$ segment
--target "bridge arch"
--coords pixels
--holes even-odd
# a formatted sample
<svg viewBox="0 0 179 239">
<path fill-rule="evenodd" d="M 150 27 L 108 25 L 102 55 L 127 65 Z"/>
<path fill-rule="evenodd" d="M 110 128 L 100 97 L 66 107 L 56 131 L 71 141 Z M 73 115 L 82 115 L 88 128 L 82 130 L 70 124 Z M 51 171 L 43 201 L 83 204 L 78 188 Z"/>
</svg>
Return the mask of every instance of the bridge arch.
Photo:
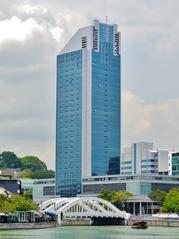
<svg viewBox="0 0 179 239">
<path fill-rule="evenodd" d="M 57 214 L 60 221 L 60 219 L 63 214 L 63 218 L 86 218 L 101 217 L 118 218 L 129 219 L 130 215 L 130 214 L 120 210 L 117 208 L 111 203 L 103 199 L 95 197 L 76 197 L 72 198 L 57 198 L 51 199 L 45 202 L 40 205 L 40 209 L 44 211 L 45 212 L 49 212 Z"/>
</svg>

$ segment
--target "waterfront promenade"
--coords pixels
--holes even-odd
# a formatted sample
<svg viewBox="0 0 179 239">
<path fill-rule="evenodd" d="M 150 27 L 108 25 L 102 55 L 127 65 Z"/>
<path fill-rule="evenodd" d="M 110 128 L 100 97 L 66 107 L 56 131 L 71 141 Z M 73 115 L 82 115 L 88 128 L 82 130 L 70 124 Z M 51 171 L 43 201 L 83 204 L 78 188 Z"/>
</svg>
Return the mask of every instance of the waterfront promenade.
<svg viewBox="0 0 179 239">
<path fill-rule="evenodd" d="M 13 230 L 24 229 L 22 230 L 29 229 L 42 229 L 56 227 L 59 225 L 55 222 L 39 222 L 37 223 L 0 223 L 0 230 Z M 1 236 L 0 238 L 1 239 Z"/>
</svg>

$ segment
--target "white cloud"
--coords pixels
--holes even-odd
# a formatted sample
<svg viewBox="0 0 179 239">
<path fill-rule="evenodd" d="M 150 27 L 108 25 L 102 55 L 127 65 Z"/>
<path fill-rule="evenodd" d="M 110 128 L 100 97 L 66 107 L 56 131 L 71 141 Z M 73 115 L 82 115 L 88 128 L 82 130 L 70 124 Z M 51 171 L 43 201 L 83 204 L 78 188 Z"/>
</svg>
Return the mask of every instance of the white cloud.
<svg viewBox="0 0 179 239">
<path fill-rule="evenodd" d="M 57 26 L 53 28 L 49 31 L 51 32 L 53 37 L 56 41 L 60 41 L 60 40 L 62 36 L 62 32 L 63 34 L 64 30 L 60 28 Z"/>
<path fill-rule="evenodd" d="M 1 94 L 0 101 L 0 112 L 4 112 L 4 113 L 9 111 L 12 110 L 16 102 L 16 98 L 13 96 L 9 95 L 5 95 Z"/>
<path fill-rule="evenodd" d="M 24 4 L 23 4 L 22 4 L 18 6 L 17 9 L 20 12 L 24 13 L 28 15 L 37 14 L 42 14 L 44 15 L 48 13 L 48 8 L 45 7 L 41 5 Z"/>
<path fill-rule="evenodd" d="M 123 145 L 125 146 L 129 145 L 133 142 L 138 141 L 142 141 L 146 140 L 153 141 L 157 147 L 163 147 L 161 148 L 171 149 L 175 145 L 179 150 L 179 144 L 178 140 L 179 130 L 178 124 L 179 120 L 179 111 L 176 109 L 179 109 L 179 99 L 175 99 L 167 100 L 154 104 L 149 104 L 137 96 L 133 93 L 129 91 L 125 91 L 123 94 L 123 108 L 122 112 L 123 120 L 122 119 L 123 125 Z"/>
<path fill-rule="evenodd" d="M 30 18 L 24 21 L 23 21 L 19 18 L 15 16 L 14 15 L 11 19 L 7 19 L 0 21 L 0 33 L 1 31 L 0 38 L 0 42 L 2 42 L 8 40 L 14 40 L 23 41 L 27 39 L 31 34 L 34 30 L 42 31 L 43 29 L 34 19 Z"/>
</svg>

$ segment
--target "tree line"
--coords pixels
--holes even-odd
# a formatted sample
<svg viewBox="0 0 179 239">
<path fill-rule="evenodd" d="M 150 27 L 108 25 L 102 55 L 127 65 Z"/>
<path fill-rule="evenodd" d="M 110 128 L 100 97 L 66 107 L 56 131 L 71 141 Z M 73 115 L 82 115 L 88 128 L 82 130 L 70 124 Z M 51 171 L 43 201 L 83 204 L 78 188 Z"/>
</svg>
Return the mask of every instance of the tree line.
<svg viewBox="0 0 179 239">
<path fill-rule="evenodd" d="M 159 204 L 162 212 L 172 212 L 179 213 L 179 187 L 174 187 L 167 192 L 163 190 L 160 190 L 158 189 L 150 192 L 148 196 L 151 199 Z M 132 196 L 133 196 L 130 192 L 124 191 L 113 192 L 108 190 L 102 190 L 98 197 L 106 200 L 112 203 L 118 208 L 121 210 L 125 210 L 128 211 L 128 208 L 126 208 L 126 204 L 125 202 Z"/>
<path fill-rule="evenodd" d="M 17 211 L 25 211 L 36 210 L 38 209 L 38 205 L 30 199 L 27 198 L 21 195 L 17 195 L 13 194 L 14 195 L 10 195 L 4 196 L 5 195 L 0 195 L 0 212 L 3 213 L 13 213 Z"/>
<path fill-rule="evenodd" d="M 174 212 L 179 213 L 179 187 L 174 187 L 168 192 L 161 190 L 158 189 L 154 191 L 150 192 L 148 196 L 153 200 L 157 202 L 158 202 L 161 207 L 161 210 L 164 212 Z"/>
<path fill-rule="evenodd" d="M 129 198 L 133 196 L 134 195 L 127 191 L 117 191 L 113 192 L 109 190 L 103 189 L 105 190 L 102 190 L 100 194 L 99 193 L 98 197 L 108 201 L 112 203 L 114 205 L 121 210 L 125 210 L 128 211 L 128 208 L 126 208 L 126 204 L 125 203 Z"/>
<path fill-rule="evenodd" d="M 17 174 L 19 174 L 18 177 L 23 178 L 41 179 L 42 178 L 54 178 L 55 174 L 53 170 L 48 170 L 46 164 L 37 157 L 35 156 L 26 156 L 21 158 L 17 156 L 14 152 L 7 151 L 0 153 L 0 169 L 20 169 L 20 173 Z"/>
</svg>

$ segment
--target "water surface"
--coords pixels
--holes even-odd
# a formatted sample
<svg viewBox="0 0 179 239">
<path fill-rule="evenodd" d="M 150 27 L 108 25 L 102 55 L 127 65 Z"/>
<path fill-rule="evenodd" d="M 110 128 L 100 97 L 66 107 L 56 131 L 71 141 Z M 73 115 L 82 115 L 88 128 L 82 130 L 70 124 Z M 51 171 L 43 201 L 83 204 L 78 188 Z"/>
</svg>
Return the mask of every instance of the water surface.
<svg viewBox="0 0 179 239">
<path fill-rule="evenodd" d="M 0 231 L 0 239 L 179 239 L 179 228 L 157 227 L 150 227 L 145 230 L 141 230 L 131 229 L 130 227 L 112 226 L 69 226 L 65 227 L 62 227 L 46 229 L 22 230 L 16 230 Z"/>
</svg>

